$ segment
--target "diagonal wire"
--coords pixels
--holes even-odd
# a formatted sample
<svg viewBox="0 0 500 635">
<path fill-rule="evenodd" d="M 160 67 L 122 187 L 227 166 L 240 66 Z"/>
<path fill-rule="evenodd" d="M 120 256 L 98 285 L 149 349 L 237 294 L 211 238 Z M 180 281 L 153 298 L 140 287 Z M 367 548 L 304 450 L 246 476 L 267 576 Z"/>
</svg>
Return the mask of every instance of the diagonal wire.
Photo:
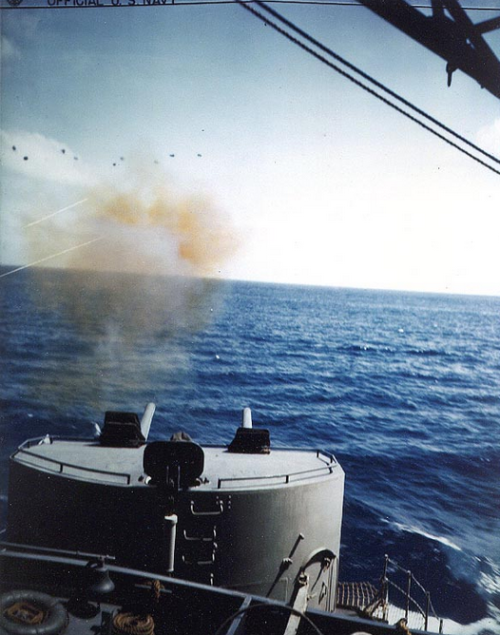
<svg viewBox="0 0 500 635">
<path fill-rule="evenodd" d="M 87 201 L 89 199 L 85 198 L 61 209 L 51 213 L 41 218 L 31 222 L 23 226 L 23 228 L 27 228 L 41 223 L 50 218 L 75 207 Z"/>
<path fill-rule="evenodd" d="M 83 247 L 94 243 L 103 239 L 105 237 L 98 237 L 96 238 L 77 245 L 58 252 L 33 262 L 16 268 L 8 271 L 0 275 L 0 278 L 2 278 L 20 271 L 37 265 L 41 263 L 55 258 L 59 256 L 70 252 Z"/>
<path fill-rule="evenodd" d="M 423 122 L 388 99 L 351 75 L 341 68 L 334 64 L 272 21 L 267 17 L 257 11 L 243 0 L 236 0 L 243 8 L 251 13 L 256 17 L 311 55 L 355 84 L 364 90 L 377 98 L 398 112 L 411 120 L 456 149 L 488 169 L 499 175 L 500 171 L 460 146 Z"/>
</svg>

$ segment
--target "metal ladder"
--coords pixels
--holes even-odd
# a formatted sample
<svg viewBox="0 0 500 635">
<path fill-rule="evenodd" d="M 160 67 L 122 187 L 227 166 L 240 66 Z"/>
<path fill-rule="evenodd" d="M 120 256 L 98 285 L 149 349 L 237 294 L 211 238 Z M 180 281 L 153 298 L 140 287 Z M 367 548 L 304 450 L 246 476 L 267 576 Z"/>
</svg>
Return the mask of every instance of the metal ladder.
<svg viewBox="0 0 500 635">
<path fill-rule="evenodd" d="M 197 580 L 212 585 L 214 584 L 214 571 L 216 562 L 218 546 L 217 541 L 217 521 L 224 513 L 225 509 L 223 500 L 217 496 L 210 506 L 200 505 L 194 500 L 190 501 L 187 528 L 183 529 L 180 539 L 181 553 L 181 560 L 184 566 L 192 571 Z"/>
</svg>

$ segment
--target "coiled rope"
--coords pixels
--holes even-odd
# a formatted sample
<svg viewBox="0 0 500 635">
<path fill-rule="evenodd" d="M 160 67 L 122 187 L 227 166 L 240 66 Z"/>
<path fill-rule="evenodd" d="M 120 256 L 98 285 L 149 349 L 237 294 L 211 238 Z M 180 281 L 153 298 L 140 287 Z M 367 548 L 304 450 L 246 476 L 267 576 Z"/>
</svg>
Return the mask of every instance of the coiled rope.
<svg viewBox="0 0 500 635">
<path fill-rule="evenodd" d="M 112 631 L 113 635 L 154 635 L 154 629 L 155 625 L 152 615 L 139 615 L 129 612 L 117 613 L 113 618 L 112 624 L 113 628 Z"/>
</svg>

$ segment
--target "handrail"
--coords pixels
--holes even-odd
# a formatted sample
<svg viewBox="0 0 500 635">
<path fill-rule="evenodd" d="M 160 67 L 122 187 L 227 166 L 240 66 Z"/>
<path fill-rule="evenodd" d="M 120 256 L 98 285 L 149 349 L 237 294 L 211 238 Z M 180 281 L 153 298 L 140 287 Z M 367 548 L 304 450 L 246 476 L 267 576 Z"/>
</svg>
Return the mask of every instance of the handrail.
<svg viewBox="0 0 500 635">
<path fill-rule="evenodd" d="M 429 621 L 429 617 L 435 618 L 439 624 L 439 633 L 443 633 L 443 619 L 438 617 L 430 598 L 430 594 L 416 578 L 410 570 L 405 569 L 387 555 L 385 555 L 384 569 L 381 581 L 381 595 L 383 606 L 384 619 L 386 619 L 389 602 L 389 587 L 395 590 L 404 597 L 405 605 L 404 612 L 406 622 L 408 622 L 411 606 L 423 618 L 424 624 L 424 630 L 428 630 Z M 406 590 L 389 578 L 389 564 L 406 578 Z M 412 585 L 416 585 L 425 598 L 425 609 L 412 595 Z"/>
<path fill-rule="evenodd" d="M 30 439 L 21 444 L 16 451 L 12 454 L 11 459 L 13 459 L 19 454 L 31 456 L 39 460 L 54 464 L 58 466 L 58 473 L 60 474 L 64 473 L 65 468 L 89 473 L 100 474 L 106 476 L 124 478 L 129 486 L 133 477 L 128 473 L 119 472 L 78 465 L 43 456 L 43 455 L 31 452 L 27 449 L 40 444 L 40 440 L 47 438 L 49 439 L 48 443 L 53 443 L 53 437 L 41 437 L 38 439 Z M 79 439 L 79 441 L 86 441 L 89 439 Z M 66 440 L 62 438 L 57 438 L 57 440 Z M 38 444 L 34 442 L 38 440 Z"/>
<path fill-rule="evenodd" d="M 330 464 L 326 464 L 318 468 L 313 468 L 306 470 L 299 471 L 286 474 L 259 476 L 237 477 L 218 478 L 218 489 L 222 488 L 223 483 L 230 483 L 246 481 L 272 481 L 278 484 L 281 483 L 289 484 L 291 479 L 297 476 L 302 476 L 308 473 L 313 479 L 317 472 L 323 472 L 327 471 L 331 474 L 336 464 L 335 458 Z"/>
<path fill-rule="evenodd" d="M 54 440 L 61 441 L 95 442 L 96 442 L 96 437 L 77 437 L 66 435 L 54 435 L 46 434 L 46 435 L 38 437 L 27 439 L 20 444 L 14 454 L 25 449 L 26 447 L 29 448 L 36 445 L 41 445 L 43 441 L 43 443 L 52 444 Z"/>
<path fill-rule="evenodd" d="M 0 543 L 0 550 L 5 549 L 17 550 L 42 554 L 76 557 L 84 559 L 89 559 L 100 560 L 108 562 L 113 562 L 116 560 L 115 556 L 109 555 L 84 552 L 77 550 L 69 550 L 22 543 L 18 543 L 2 540 Z"/>
</svg>

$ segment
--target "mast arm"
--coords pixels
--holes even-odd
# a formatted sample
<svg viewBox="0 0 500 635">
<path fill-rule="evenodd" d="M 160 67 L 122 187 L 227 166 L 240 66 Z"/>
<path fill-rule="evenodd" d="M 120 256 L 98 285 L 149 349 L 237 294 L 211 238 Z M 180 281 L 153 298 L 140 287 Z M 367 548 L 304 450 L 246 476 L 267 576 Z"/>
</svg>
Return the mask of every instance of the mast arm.
<svg viewBox="0 0 500 635">
<path fill-rule="evenodd" d="M 474 25 L 457 0 L 432 0 L 432 15 L 427 16 L 403 0 L 357 0 L 362 4 L 385 20 L 447 61 L 449 84 L 453 70 L 459 69 L 474 79 L 496 97 L 500 99 L 500 62 L 483 38 L 482 34 L 500 27 L 500 17 Z"/>
</svg>

